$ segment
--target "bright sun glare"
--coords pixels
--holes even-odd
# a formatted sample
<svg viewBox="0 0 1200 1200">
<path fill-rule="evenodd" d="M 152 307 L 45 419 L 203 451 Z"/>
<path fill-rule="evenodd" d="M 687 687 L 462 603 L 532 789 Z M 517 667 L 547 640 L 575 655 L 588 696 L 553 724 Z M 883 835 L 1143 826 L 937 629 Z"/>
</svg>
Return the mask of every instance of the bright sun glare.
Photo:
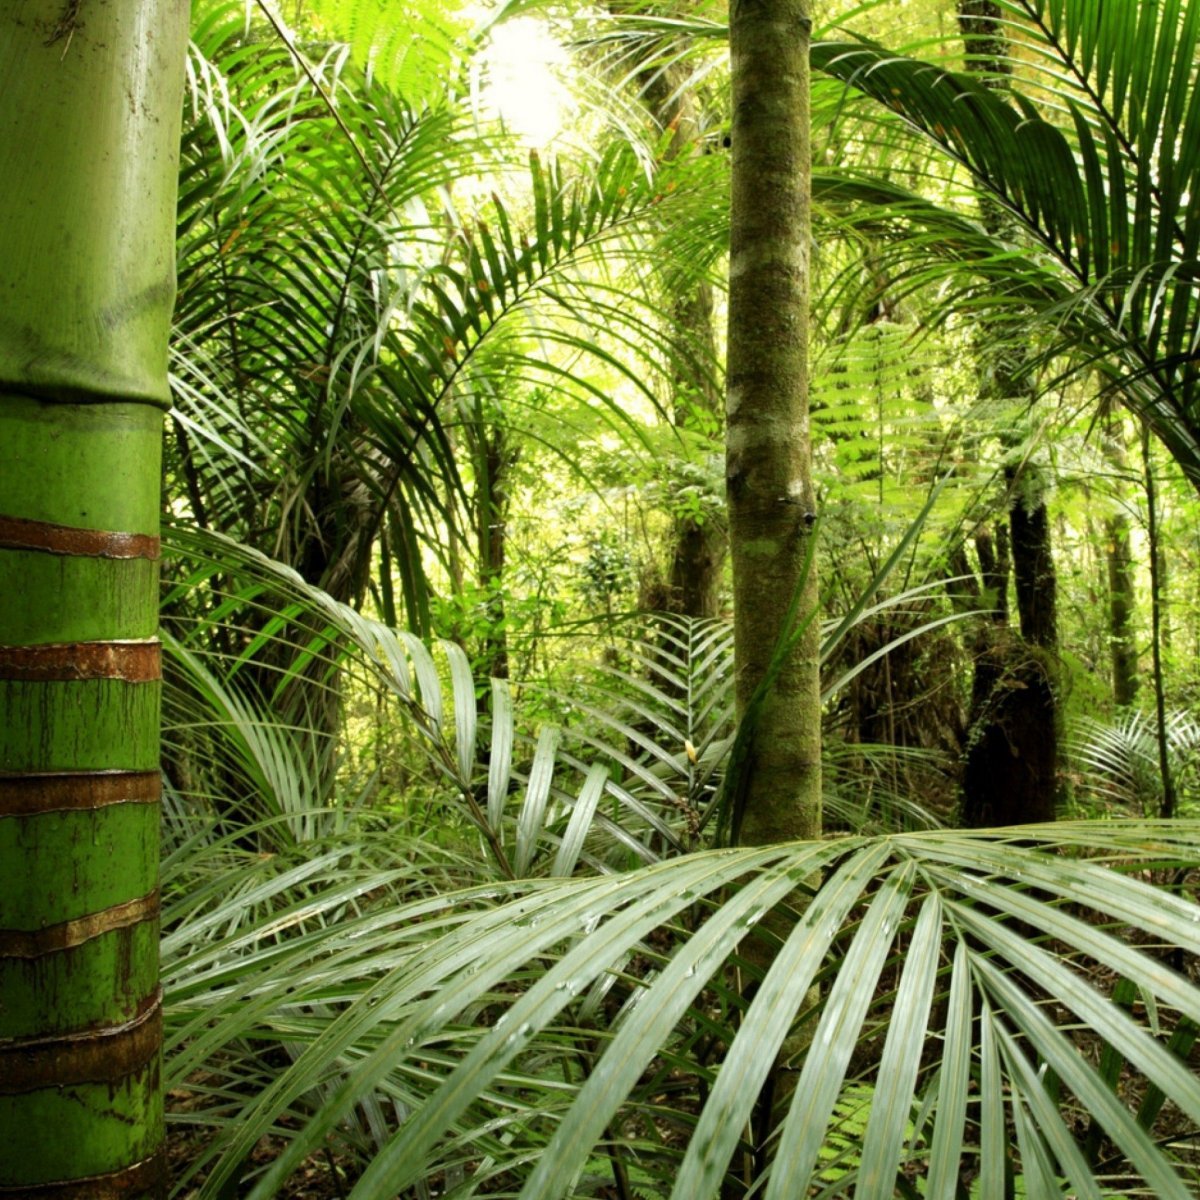
<svg viewBox="0 0 1200 1200">
<path fill-rule="evenodd" d="M 571 105 L 569 93 L 555 72 L 569 61 L 567 52 L 553 37 L 545 23 L 534 18 L 522 17 L 504 23 L 493 30 L 488 47 L 484 52 L 484 67 L 479 97 L 483 115 L 499 117 L 510 130 L 534 146 L 546 145 L 559 133 L 568 116 Z"/>
</svg>

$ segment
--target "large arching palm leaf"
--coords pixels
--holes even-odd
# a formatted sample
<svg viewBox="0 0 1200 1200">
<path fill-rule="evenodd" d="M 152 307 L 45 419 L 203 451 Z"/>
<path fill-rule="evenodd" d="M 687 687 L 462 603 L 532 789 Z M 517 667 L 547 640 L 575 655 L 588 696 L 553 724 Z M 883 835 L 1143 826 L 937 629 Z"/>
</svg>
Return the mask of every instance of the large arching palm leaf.
<svg viewBox="0 0 1200 1200">
<path fill-rule="evenodd" d="M 576 763 L 543 734 L 511 792 L 515 713 L 501 703 L 480 764 L 475 690 L 463 657 L 451 648 L 443 668 L 415 639 L 398 637 L 247 550 L 178 532 L 173 539 L 193 564 L 189 588 L 228 588 L 230 575 L 276 618 L 258 637 L 282 637 L 332 671 L 351 643 L 397 691 L 451 790 L 477 798 L 479 831 L 500 850 L 486 888 L 456 893 L 452 881 L 480 878 L 480 864 L 415 843 L 409 831 L 342 804 L 316 815 L 302 844 L 263 856 L 196 834 L 178 840 L 165 871 L 170 1077 L 194 1125 L 216 1131 L 195 1159 L 207 1197 L 239 1181 L 264 1196 L 278 1194 L 291 1170 L 330 1141 L 361 1176 L 359 1196 L 416 1195 L 448 1178 L 465 1194 L 604 1195 L 616 1176 L 647 1195 L 712 1195 L 728 1176 L 770 1178 L 768 1194 L 889 1196 L 925 1176 L 929 1195 L 953 1196 L 959 1181 L 978 1173 L 984 1194 L 1015 1173 L 1030 1194 L 1053 1194 L 1064 1180 L 1081 1195 L 1101 1194 L 1120 1175 L 1172 1197 L 1194 1185 L 1176 1111 L 1200 1119 L 1200 1086 L 1183 1063 L 1200 1013 L 1200 993 L 1189 981 L 1198 911 L 1187 895 L 1199 845 L 1191 825 L 1070 825 L 987 834 L 927 833 L 684 856 L 630 873 L 563 881 L 577 861 L 601 867 L 589 829 L 604 796 L 623 805 L 631 830 L 641 818 L 610 768 Z M 798 1086 L 766 1152 L 750 1132 L 770 1062 L 796 1022 L 807 1023 L 809 1051 L 795 1056 Z M 671 635 L 671 687 L 641 688 L 640 716 L 668 706 L 684 734 L 699 732 L 687 693 L 691 657 L 722 653 L 716 627 L 697 627 L 698 647 Z M 264 1134 L 281 1139 L 282 1155 L 261 1177 L 250 1152 Z M 494 882 L 501 863 L 553 879 Z M 766 954 L 740 952 L 746 937 L 768 939 Z M 185 639 L 203 647 L 212 630 L 205 620 Z M 715 690 L 699 676 L 699 714 Z"/>
<path fill-rule="evenodd" d="M 249 926 L 171 1005 L 176 1079 L 233 1039 L 288 1045 L 295 1061 L 260 1092 L 226 1108 L 205 1196 L 241 1178 L 253 1197 L 274 1196 L 309 1153 L 348 1135 L 346 1123 L 363 1101 L 390 1097 L 389 1134 L 352 1191 L 357 1198 L 418 1194 L 437 1180 L 458 1179 L 457 1193 L 556 1197 L 608 1194 L 619 1178 L 645 1196 L 714 1196 L 729 1178 L 757 1179 L 767 1195 L 952 1196 L 973 1177 L 984 1195 L 1002 1195 L 1014 1176 L 1027 1195 L 1106 1195 L 1133 1187 L 1180 1200 L 1195 1193 L 1197 1166 L 1186 1147 L 1200 1114 L 1200 1084 L 1184 1060 L 1200 1016 L 1200 990 L 1171 961 L 1192 962 L 1200 909 L 1153 881 L 1196 861 L 1200 845 L 1191 826 L 1137 823 L 1030 828 L 998 834 L 936 833 L 704 853 L 617 876 L 462 892 L 343 917 L 325 928 L 321 914 L 344 910 L 355 884 L 328 888 L 276 925 Z M 776 1110 L 769 1152 L 750 1130 L 773 1057 L 799 1024 L 809 1048 L 792 1053 L 797 1085 Z M 281 1153 L 261 1175 L 247 1164 L 255 1142 L 268 1131 L 286 1140 Z M 168 943 L 176 953 L 188 944 L 188 921 L 213 920 L 194 905 Z M 765 956 L 740 954 L 747 938 L 766 938 L 770 951 Z"/>
</svg>

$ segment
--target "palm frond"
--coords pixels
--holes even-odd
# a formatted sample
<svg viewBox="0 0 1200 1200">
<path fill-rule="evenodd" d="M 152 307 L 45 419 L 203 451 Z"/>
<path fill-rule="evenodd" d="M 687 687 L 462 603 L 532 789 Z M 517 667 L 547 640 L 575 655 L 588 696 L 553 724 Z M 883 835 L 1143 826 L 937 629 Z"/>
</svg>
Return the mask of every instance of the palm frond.
<svg viewBox="0 0 1200 1200">
<path fill-rule="evenodd" d="M 248 958 L 232 987 L 191 995 L 171 1021 L 187 1017 L 172 1045 L 216 1048 L 238 1039 L 294 1044 L 294 1060 L 262 1092 L 208 1118 L 221 1129 L 201 1195 L 217 1195 L 265 1132 L 287 1139 L 281 1155 L 252 1182 L 251 1196 L 273 1196 L 306 1155 L 344 1132 L 355 1107 L 374 1095 L 392 1099 L 387 1136 L 355 1186 L 354 1196 L 395 1195 L 452 1169 L 528 1197 L 576 1196 L 582 1180 L 625 1164 L 648 1195 L 714 1195 L 730 1170 L 756 1178 L 768 1195 L 831 1194 L 891 1195 L 899 1177 L 928 1176 L 943 1192 L 965 1175 L 1025 1177 L 1028 1187 L 1102 1194 L 1101 1166 L 1077 1150 L 1080 1124 L 1094 1120 L 1109 1140 L 1108 1165 L 1160 1196 L 1185 1198 L 1195 1189 L 1196 1163 L 1137 1114 L 1138 1079 L 1163 1092 L 1192 1123 L 1200 1119 L 1200 1084 L 1168 1047 L 1174 1029 L 1200 1018 L 1200 989 L 1165 963 L 1168 950 L 1196 954 L 1197 906 L 1146 877 L 1197 861 L 1200 845 L 1190 824 L 1035 826 L 998 834 L 932 833 L 702 853 L 617 876 L 487 888 L 340 918 L 323 929 L 297 922 L 261 965 Z M 756 1156 L 745 1133 L 776 1052 L 797 1027 L 811 1031 L 792 1061 L 799 1081 L 774 1120 L 770 1155 Z M 1135 979 L 1148 1000 L 1138 1017 L 1081 976 Z M 1126 1064 L 1118 1080 L 1103 1074 L 1082 1044 L 1106 1046 Z M 769 943 L 765 974 L 738 953 L 748 937 Z M 593 1038 L 582 1075 L 569 1065 L 582 1023 Z M 599 1023 L 584 1017 L 589 990 L 606 983 Z M 782 921 L 765 919 L 800 894 L 806 899 Z M 847 1121 L 861 1132 L 831 1156 Z M 666 1087 L 674 1098 L 670 1109 L 654 1102 Z M 1116 935 L 1142 930 L 1142 947 Z"/>
<path fill-rule="evenodd" d="M 1163 785 L 1160 768 L 1157 724 L 1154 718 L 1134 709 L 1109 723 L 1090 717 L 1082 718 L 1068 740 L 1067 748 L 1077 775 L 1075 781 L 1082 800 L 1095 798 L 1124 812 L 1154 816 L 1161 812 Z M 1181 780 L 1200 746 L 1200 726 L 1189 713 L 1177 711 L 1168 714 L 1165 731 L 1172 777 Z"/>
<path fill-rule="evenodd" d="M 814 66 L 875 100 L 967 172 L 976 186 L 1005 211 L 1035 254 L 1021 301 L 1058 325 L 1054 352 L 1082 343 L 1089 366 L 1101 365 L 1124 400 L 1144 415 L 1190 476 L 1196 481 L 1195 373 L 1192 362 L 1199 226 L 1192 221 L 1186 197 L 1193 194 L 1197 166 L 1187 131 L 1160 137 L 1164 112 L 1189 120 L 1198 28 L 1194 7 L 1177 4 L 1132 8 L 1122 18 L 1103 17 L 1098 4 L 1005 0 L 1006 30 L 1024 53 L 1014 56 L 1015 78 L 1004 88 L 988 87 L 978 77 L 897 54 L 869 42 L 822 42 L 813 47 Z M 956 245 L 975 266 L 1004 253 L 1003 238 L 992 234 L 992 253 L 979 253 L 980 238 L 960 232 Z"/>
<path fill-rule="evenodd" d="M 576 174 L 534 156 L 527 171 L 529 206 L 495 195 L 486 203 L 459 205 L 451 200 L 453 180 L 499 160 L 447 106 L 422 107 L 363 78 L 336 45 L 298 78 L 284 49 L 245 41 L 238 23 L 213 19 L 199 28 L 203 38 L 193 56 L 180 205 L 180 281 L 176 320 L 176 434 L 170 469 L 198 522 L 258 542 L 266 535 L 274 553 L 343 600 L 362 597 L 376 540 L 389 528 L 411 624 L 425 633 L 428 597 L 421 550 L 438 551 L 437 531 L 456 524 L 468 500 L 452 425 L 469 398 L 501 391 L 515 399 L 500 415 L 524 428 L 521 405 L 561 396 L 599 412 L 627 439 L 641 436 L 624 391 L 658 405 L 656 383 L 681 351 L 662 324 L 637 266 L 654 256 L 653 235 L 689 187 L 688 179 L 649 178 L 637 153 L 618 144 Z"/>
<path fill-rule="evenodd" d="M 268 672 L 273 706 L 286 712 L 288 702 L 307 703 L 312 690 L 298 681 L 331 688 L 344 664 L 366 672 L 390 696 L 417 733 L 443 805 L 472 827 L 502 878 L 572 869 L 583 854 L 598 869 L 608 853 L 653 862 L 662 843 L 679 850 L 681 841 L 666 821 L 623 783 L 623 764 L 634 765 L 620 750 L 601 746 L 599 759 L 612 765 L 602 781 L 593 766 L 595 754 L 586 762 L 549 727 L 534 736 L 517 719 L 506 684 L 496 680 L 488 726 L 480 726 L 475 682 L 464 652 L 455 643 L 441 642 L 434 652 L 412 634 L 392 630 L 306 583 L 294 570 L 217 535 L 177 528 L 170 536 L 175 552 L 190 564 L 185 580 L 174 587 L 169 605 L 180 646 L 174 656 L 208 697 L 219 696 L 218 713 L 201 722 L 206 736 L 227 735 L 243 775 L 247 767 L 256 783 L 245 817 L 289 809 L 300 819 L 313 805 L 313 788 L 298 785 L 289 793 L 279 771 L 299 769 L 294 758 L 275 753 L 288 734 L 252 712 L 215 673 L 199 665 L 195 651 L 212 641 L 213 623 L 252 606 L 271 619 L 253 618 L 246 629 L 254 635 L 225 655 L 219 673 L 226 678 L 252 674 L 265 655 L 274 660 Z M 613 813 L 599 803 L 606 795 L 615 807 Z M 317 805 L 327 803 L 324 793 L 315 793 Z"/>
</svg>

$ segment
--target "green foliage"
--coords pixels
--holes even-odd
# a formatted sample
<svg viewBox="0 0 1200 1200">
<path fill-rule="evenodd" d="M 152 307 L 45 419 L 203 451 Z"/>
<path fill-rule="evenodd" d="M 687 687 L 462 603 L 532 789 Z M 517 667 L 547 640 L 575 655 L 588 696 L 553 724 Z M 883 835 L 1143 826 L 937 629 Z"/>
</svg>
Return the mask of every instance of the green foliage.
<svg viewBox="0 0 1200 1200">
<path fill-rule="evenodd" d="M 1032 254 L 1017 258 L 1022 246 L 882 181 L 848 185 L 842 200 L 866 199 L 872 187 L 894 217 L 903 212 L 932 235 L 902 245 L 967 266 L 996 288 L 991 297 L 974 290 L 974 304 L 1035 313 L 1050 356 L 1061 352 L 1104 374 L 1113 390 L 1148 422 L 1195 484 L 1199 481 L 1194 285 L 1200 232 L 1194 198 L 1200 191 L 1200 162 L 1194 128 L 1200 114 L 1194 100 L 1200 9 L 1177 0 L 1160 5 L 1107 6 L 1100 0 L 1001 0 L 1006 35 L 1013 41 L 1014 80 L 1001 89 L 942 66 L 905 57 L 868 42 L 824 42 L 813 46 L 814 66 L 873 98 L 967 172 L 977 188 L 1012 220 Z M 831 181 L 826 194 L 835 195 L 840 184 Z"/>
<path fill-rule="evenodd" d="M 558 396 L 598 411 L 629 440 L 640 435 L 612 381 L 655 404 L 653 382 L 672 345 L 617 264 L 649 253 L 633 233 L 658 226 L 667 180 L 651 185 L 633 151 L 617 144 L 575 174 L 532 155 L 526 172 L 530 210 L 497 194 L 471 208 L 452 203 L 453 181 L 503 162 L 447 103 L 422 105 L 363 78 L 338 48 L 296 73 L 296 50 L 245 40 L 236 5 L 214 4 L 196 26 L 181 186 L 172 481 L 200 525 L 254 540 L 267 536 L 275 553 L 342 600 L 362 598 L 377 538 L 388 537 L 412 627 L 429 629 L 429 591 L 423 553 L 445 551 L 429 531 L 457 524 L 469 498 L 448 412 L 482 397 L 519 393 L 542 407 Z M 503 419 L 523 426 L 519 410 L 503 407 Z"/>
<path fill-rule="evenodd" d="M 440 0 L 436 3 L 421 3 L 407 6 L 404 21 L 398 21 L 385 0 L 308 0 L 309 18 L 339 41 L 347 43 L 359 64 L 386 87 L 416 103 L 436 101 L 444 95 L 447 75 L 461 68 L 465 42 L 475 35 L 461 0 Z"/>
<path fill-rule="evenodd" d="M 524 734 L 517 692 L 496 680 L 486 723 L 462 651 L 446 644 L 443 659 L 316 591 L 291 572 L 235 544 L 178 530 L 172 538 L 193 565 L 171 607 L 201 613 L 209 590 L 224 623 L 247 602 L 277 616 L 219 668 L 236 682 L 264 654 L 281 664 L 272 706 L 284 701 L 297 674 L 366 669 L 393 694 L 426 748 L 441 830 L 422 832 L 337 787 L 316 807 L 302 770 L 304 740 L 196 661 L 213 628 L 202 619 L 174 652 L 176 683 L 218 712 L 206 754 L 250 776 L 271 805 L 245 808 L 240 827 L 273 850 L 242 849 L 237 832 L 212 826 L 202 797 L 175 796 L 165 880 L 170 1087 L 190 1097 L 186 1119 L 206 1131 L 188 1175 L 208 1197 L 239 1180 L 252 1196 L 273 1196 L 307 1157 L 331 1142 L 358 1173 L 357 1196 L 416 1194 L 448 1177 L 462 1190 L 543 1196 L 600 1194 L 614 1173 L 635 1171 L 645 1194 L 712 1194 L 729 1171 L 761 1178 L 769 1194 L 790 1194 L 807 1177 L 815 1189 L 887 1196 L 901 1174 L 926 1174 L 935 1195 L 966 1171 L 992 1178 L 1034 1170 L 1044 1193 L 1061 1177 L 1083 1194 L 1097 1194 L 1072 1132 L 1090 1114 L 1121 1164 L 1160 1196 L 1190 1195 L 1189 1169 L 1152 1130 L 1160 1109 L 1138 1122 L 1125 1105 L 1140 1076 L 1195 1119 L 1200 1113 L 1199 1085 L 1169 1048 L 1184 1019 L 1200 1020 L 1200 991 L 1157 957 L 1114 936 L 1127 927 L 1194 954 L 1197 907 L 1146 878 L 1193 862 L 1200 849 L 1190 825 L 1066 825 L 998 834 L 918 833 L 681 855 L 703 829 L 729 740 L 728 632 L 723 625 L 665 622 L 651 642 L 628 642 L 632 665 L 570 696 L 583 726 Z M 776 1049 L 798 1021 L 811 1029 L 793 1100 L 777 1115 L 771 1160 L 745 1136 Z M 1107 1000 L 1079 971 L 1135 979 L 1149 999 L 1139 1017 Z M 1112 1078 L 1077 1051 L 1077 1038 L 1097 1038 L 1128 1066 Z M 270 1133 L 280 1153 L 262 1170 L 250 1153 Z M 612 873 L 613 850 L 651 863 Z M 767 954 L 748 953 L 746 938 L 766 938 Z M 1051 1022 L 1042 1004 L 1049 996 L 1065 1016 Z M 784 921 L 760 924 L 783 905 Z"/>
<path fill-rule="evenodd" d="M 1200 1118 L 1200 1087 L 1188 1064 L 1200 996 L 1187 968 L 1197 952 L 1199 835 L 1190 823 L 1098 822 L 969 834 L 940 830 L 917 796 L 881 797 L 882 750 L 830 745 L 827 805 L 849 834 L 790 846 L 711 851 L 721 785 L 748 767 L 749 730 L 734 749 L 729 630 L 720 622 L 605 623 L 603 661 L 538 687 L 481 678 L 457 640 L 428 642 L 360 612 L 381 537 L 399 573 L 410 625 L 480 640 L 497 635 L 489 584 L 430 601 L 426 562 L 450 566 L 444 533 L 479 503 L 478 451 L 495 425 L 608 486 L 645 478 L 641 418 L 682 364 L 654 295 L 663 279 L 710 277 L 724 248 L 723 154 L 666 167 L 643 147 L 608 146 L 586 166 L 536 158 L 519 168 L 528 194 L 463 201 L 458 180 L 510 159 L 472 136 L 451 102 L 460 77 L 445 8 L 412 13 L 427 39 L 414 42 L 376 0 L 331 0 L 308 8 L 354 37 L 356 50 L 299 51 L 246 40 L 241 5 L 201 5 L 184 153 L 171 484 L 203 529 L 175 526 L 167 603 L 167 853 L 163 874 L 168 1085 L 190 1141 L 177 1195 L 274 1197 L 327 1152 L 353 1197 L 835 1195 L 1194 1195 L 1200 1176 L 1187 1136 Z M 883 659 L 883 643 L 847 663 L 832 656 L 854 628 L 908 609 L 945 626 L 941 581 L 916 573 L 912 510 L 966 507 L 949 486 L 928 499 L 943 463 L 981 459 L 941 363 L 959 344 L 914 341 L 932 306 L 914 298 L 931 281 L 963 322 L 1000 304 L 1012 335 L 1093 363 L 1185 460 L 1192 412 L 1190 206 L 1170 210 L 1191 185 L 1190 16 L 1181 6 L 1009 1 L 1020 76 L 1010 96 L 862 43 L 819 46 L 817 62 L 887 106 L 843 139 L 888 149 L 931 138 L 1026 227 L 1030 241 L 1007 242 L 930 192 L 946 178 L 891 163 L 886 178 L 826 172 L 815 182 L 819 217 L 857 243 L 833 251 L 820 385 L 837 515 L 883 495 L 886 509 L 837 530 L 839 564 L 866 545 L 871 562 L 841 571 L 844 616 L 824 630 L 828 695 Z M 634 76 L 639 64 L 695 63 L 723 37 L 720 13 L 627 15 L 591 48 Z M 1133 724 L 1082 741 L 1076 762 L 1123 804 L 1155 803 Z M 833 162 L 853 107 L 830 77 L 815 95 Z M 672 512 L 709 512 L 707 476 L 668 481 Z M 628 544 L 609 536 L 592 566 L 599 593 L 611 596 Z M 762 1091 L 783 1044 L 795 1086 L 765 1113 Z M 623 437 L 609 458 L 560 445 L 574 431 Z M 371 714 L 370 754 L 342 721 L 347 694 Z M 529 621 L 561 601 L 538 590 Z M 1062 106 L 1032 111 L 1023 91 Z"/>
<path fill-rule="evenodd" d="M 1082 718 L 1069 740 L 1069 749 L 1076 772 L 1075 784 L 1078 798 L 1085 806 L 1094 802 L 1121 814 L 1157 816 L 1162 809 L 1163 783 L 1160 769 L 1158 734 L 1154 718 L 1134 709 L 1107 723 L 1093 718 Z M 1191 800 L 1194 796 L 1196 754 L 1200 747 L 1200 725 L 1190 713 L 1176 711 L 1167 714 L 1166 735 L 1169 768 L 1177 791 Z"/>
<path fill-rule="evenodd" d="M 416 1194 L 447 1173 L 468 1193 L 499 1190 L 534 1197 L 598 1194 L 627 1162 L 652 1195 L 713 1195 L 728 1171 L 760 1178 L 770 1195 L 807 1194 L 808 1182 L 890 1196 L 901 1174 L 927 1175 L 930 1194 L 950 1195 L 964 1170 L 994 1181 L 1024 1171 L 1041 1180 L 1034 1193 L 1102 1194 L 1072 1130 L 1090 1116 L 1110 1141 L 1109 1159 L 1159 1197 L 1189 1197 L 1197 1181 L 1164 1141 L 1126 1108 L 1129 1080 L 1142 1076 L 1195 1120 L 1200 1106 L 1197 1079 L 1167 1046 L 1178 1020 L 1200 1018 L 1200 991 L 1150 952 L 1131 947 L 1104 929 L 1111 921 L 1195 953 L 1195 905 L 1145 881 L 1144 872 L 1194 860 L 1199 849 L 1186 827 L 1107 824 L 997 835 L 931 834 L 696 854 L 630 873 L 543 884 L 496 885 L 358 909 L 370 889 L 379 898 L 428 869 L 428 854 L 409 844 L 412 865 L 368 875 L 348 843 L 287 873 L 274 863 L 251 865 L 245 884 L 224 873 L 221 896 L 185 888 L 169 909 L 170 1081 L 179 1088 L 205 1061 L 226 1062 L 239 1043 L 285 1051 L 259 1085 L 239 1067 L 220 1088 L 221 1103 L 192 1114 L 217 1128 L 202 1196 L 240 1178 L 253 1196 L 274 1196 L 304 1159 L 334 1137 L 341 1153 L 367 1155 L 355 1196 Z M 778 1119 L 773 1162 L 752 1157 L 744 1136 L 775 1053 L 795 1020 L 809 1023 L 811 1049 L 795 1061 L 799 1085 Z M 1115 1005 L 1076 972 L 1084 966 L 1140 981 L 1154 1022 Z M 1108 1079 L 1077 1046 L 1086 1029 L 1128 1063 L 1120 1082 Z M 785 940 L 758 930 L 764 913 L 813 888 L 788 921 Z M 264 1173 L 248 1170 L 248 1157 L 259 1137 L 273 1131 L 285 1145 Z M 770 968 L 760 980 L 737 948 L 752 937 L 768 937 Z M 827 1149 L 842 1142 L 863 1147 L 831 1177 Z M 231 916 L 276 897 L 285 903 L 260 916 Z M 866 1087 L 874 1090 L 864 1135 L 857 1105 Z M 374 1114 L 376 1149 L 355 1151 Z M 204 949 L 203 930 L 223 929 L 222 942 Z M 308 893 L 302 904 L 286 897 L 288 882 Z M 1042 998 L 1053 997 L 1061 1024 L 1047 1015 Z"/>
</svg>

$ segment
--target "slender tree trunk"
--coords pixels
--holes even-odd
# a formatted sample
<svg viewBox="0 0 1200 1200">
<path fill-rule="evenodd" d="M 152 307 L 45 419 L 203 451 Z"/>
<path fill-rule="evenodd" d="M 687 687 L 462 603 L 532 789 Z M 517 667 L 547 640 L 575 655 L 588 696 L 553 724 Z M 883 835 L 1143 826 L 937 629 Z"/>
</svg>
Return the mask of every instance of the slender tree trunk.
<svg viewBox="0 0 1200 1200">
<path fill-rule="evenodd" d="M 1117 705 L 1128 706 L 1134 702 L 1138 688 L 1138 659 L 1135 628 L 1136 600 L 1134 569 L 1129 518 L 1122 508 L 1105 518 L 1104 527 L 1108 593 L 1108 631 L 1114 700 Z M 1108 408 L 1103 419 L 1103 444 L 1105 456 L 1114 467 L 1114 480 L 1120 503 L 1129 471 L 1124 425 L 1119 413 Z"/>
<path fill-rule="evenodd" d="M 670 318 L 675 344 L 675 364 L 672 377 L 672 420 L 683 431 L 721 426 L 722 400 L 713 372 L 717 357 L 712 288 L 707 282 L 679 285 L 668 282 Z M 691 516 L 676 517 L 673 528 L 668 585 L 662 609 L 683 616 L 712 617 L 719 613 L 722 575 L 727 552 L 727 532 L 722 521 L 710 515 L 700 521 Z M 682 67 L 671 66 L 644 74 L 643 97 L 657 125 L 672 134 L 663 155 L 665 162 L 699 153 L 700 126 L 695 98 Z"/>
<path fill-rule="evenodd" d="M 698 285 L 691 294 L 676 297 L 672 306 L 673 322 L 684 368 L 676 371 L 674 382 L 673 423 L 684 432 L 710 420 L 720 412 L 720 398 L 711 377 L 711 365 L 716 359 L 712 288 L 706 283 Z M 669 611 L 686 616 L 702 618 L 716 617 L 719 613 L 722 577 L 729 539 L 723 522 L 711 513 L 699 521 L 694 516 L 680 516 L 674 521 L 669 588 Z M 695 370 L 687 370 L 688 363 L 695 363 Z"/>
<path fill-rule="evenodd" d="M 1173 633 L 1172 631 L 1170 605 L 1171 579 L 1170 559 L 1160 543 L 1157 554 L 1156 561 L 1160 599 L 1160 625 L 1159 642 L 1163 650 L 1171 649 Z"/>
<path fill-rule="evenodd" d="M 1109 599 L 1109 630 L 1114 702 L 1122 706 L 1131 705 L 1136 698 L 1138 688 L 1137 655 L 1134 632 L 1135 594 L 1129 518 L 1123 513 L 1117 513 L 1105 519 L 1105 532 Z"/>
<path fill-rule="evenodd" d="M 750 740 L 730 767 L 733 789 L 729 832 L 744 845 L 817 838 L 821 831 L 821 724 L 818 595 L 814 546 L 816 511 L 810 456 L 807 368 L 810 225 L 809 52 L 811 25 L 809 0 L 733 0 L 730 6 L 732 86 L 732 184 L 726 420 L 726 476 L 734 610 L 736 700 L 740 736 Z M 760 1097 L 752 1150 L 739 1179 L 729 1176 L 721 1195 L 731 1200 L 745 1196 L 770 1154 L 770 1131 L 787 1104 L 797 1076 L 779 1067 L 805 1048 L 806 1029 L 786 1039 Z M 764 970 L 768 967 L 766 941 L 749 940 L 743 951 Z M 786 938 L 786 917 L 772 911 L 763 924 Z"/>
<path fill-rule="evenodd" d="M 811 24 L 807 0 L 736 0 L 731 8 L 732 92 L 733 96 L 731 248 L 727 385 L 727 476 L 735 613 L 736 696 L 740 716 L 755 711 L 754 738 L 740 805 L 740 841 L 757 844 L 818 835 L 821 827 L 820 708 L 816 571 L 803 574 L 815 523 L 815 499 L 811 475 L 807 394 L 810 146 L 808 124 L 808 52 Z M 773 683 L 753 705 L 785 627 L 792 601 L 802 587 L 797 611 L 809 624 Z"/>
<path fill-rule="evenodd" d="M 477 529 L 480 584 L 487 598 L 488 627 L 484 635 L 482 653 L 488 675 L 498 678 L 508 678 L 510 672 L 504 587 L 508 545 L 507 526 L 510 504 L 510 476 L 518 454 L 504 428 L 481 421 L 478 428 L 477 469 Z"/>
<path fill-rule="evenodd" d="M 25 0 L 0 15 L 0 510 L 0 1077 L 0 1196 L 149 1197 L 162 1192 L 161 1000 L 158 983 L 159 653 L 156 635 L 162 410 L 168 405 L 167 345 L 174 286 L 175 195 L 188 4 L 183 0 Z"/>
<path fill-rule="evenodd" d="M 1147 527 L 1151 582 L 1152 664 L 1156 711 L 1156 729 L 1162 796 L 1159 816 L 1165 819 L 1174 818 L 1176 806 L 1175 786 L 1171 766 L 1167 730 L 1164 679 L 1161 651 L 1161 581 L 1159 577 L 1160 549 L 1158 523 L 1157 488 L 1153 465 L 1149 424 L 1143 420 L 1141 434 L 1141 447 L 1147 510 Z"/>
</svg>

